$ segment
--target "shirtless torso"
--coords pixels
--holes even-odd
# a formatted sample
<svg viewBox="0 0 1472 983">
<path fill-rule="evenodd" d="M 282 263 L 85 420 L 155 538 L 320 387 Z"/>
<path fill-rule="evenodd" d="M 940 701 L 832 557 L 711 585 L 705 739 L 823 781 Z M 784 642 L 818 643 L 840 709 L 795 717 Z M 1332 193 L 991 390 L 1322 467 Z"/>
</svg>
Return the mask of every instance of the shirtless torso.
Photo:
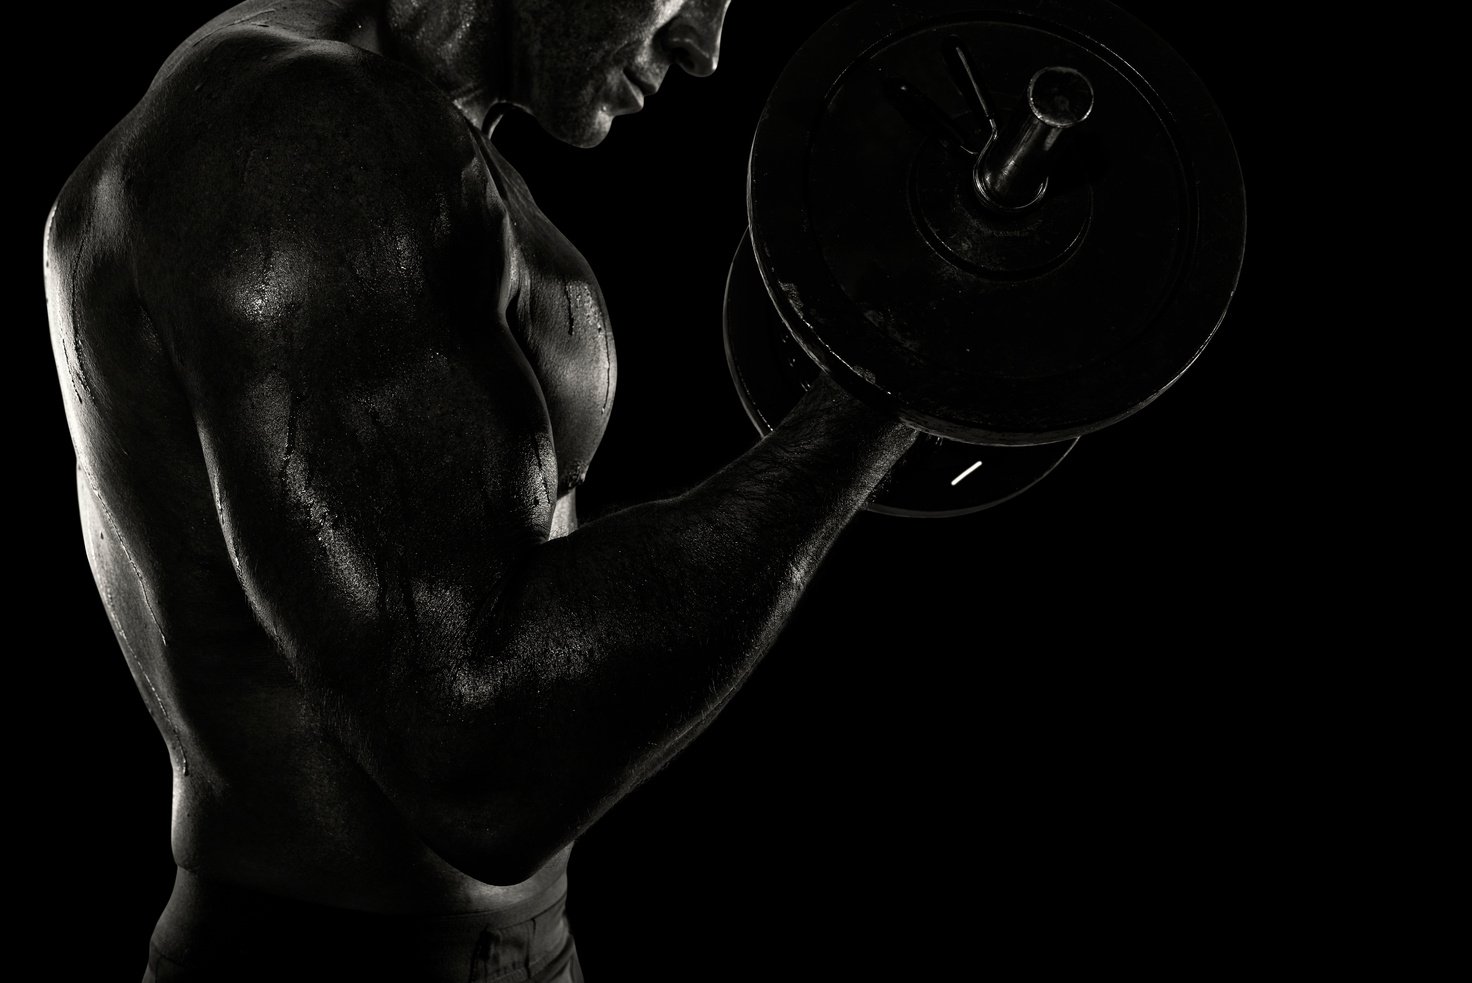
<svg viewBox="0 0 1472 983">
<path fill-rule="evenodd" d="M 826 386 L 817 387 L 773 438 L 684 497 L 623 511 L 577 531 L 574 496 L 607 424 L 616 381 L 615 352 L 599 287 L 579 252 L 543 217 L 520 178 L 471 122 L 487 104 L 448 95 L 409 64 L 415 4 L 253 3 L 240 5 L 196 33 L 167 61 L 144 100 L 89 156 L 62 192 L 46 228 L 47 286 L 55 355 L 78 461 L 78 492 L 89 558 L 115 632 L 174 764 L 173 853 L 183 871 L 262 894 L 351 910 L 415 914 L 514 909 L 560 880 L 576 835 L 701 730 L 760 658 L 825 549 L 912 437 Z M 634 4 L 664 26 L 669 59 L 700 75 L 702 49 L 668 42 L 671 17 L 719 32 L 725 2 Z M 645 74 L 587 100 L 642 105 Z"/>
<path fill-rule="evenodd" d="M 189 868 L 270 890 L 326 901 L 382 906 L 483 903 L 527 887 L 491 888 L 450 867 L 414 839 L 384 797 L 340 749 L 320 740 L 312 712 L 243 595 L 220 523 L 187 386 L 181 386 L 164 339 L 169 328 L 152 315 L 130 268 L 129 228 L 154 219 L 130 213 L 126 175 L 148 170 L 171 152 L 156 143 L 174 135 L 151 132 L 149 108 L 202 94 L 190 91 L 208 69 L 301 58 L 350 74 L 361 55 L 338 45 L 314 52 L 298 33 L 247 26 L 207 28 L 140 107 L 91 157 L 65 191 L 49 230 L 51 256 L 82 247 L 53 278 L 56 306 L 76 312 L 56 335 L 57 357 L 66 374 L 68 411 L 79 439 L 79 491 L 89 555 L 141 692 L 169 746 L 176 773 L 173 838 L 176 857 Z M 537 421 L 536 431 L 555 452 L 556 501 L 548 531 L 554 537 L 573 528 L 575 487 L 598 444 L 611 403 L 616 360 L 597 285 L 580 255 L 543 217 L 515 172 L 467 125 L 459 142 L 494 214 L 512 245 L 505 268 L 479 271 L 483 284 L 500 284 L 509 296 L 506 321 L 546 401 L 549 428 Z M 180 294 L 201 288 L 250 291 L 252 276 L 291 276 L 290 255 L 277 238 L 254 256 L 231 257 L 229 269 L 163 271 Z M 289 418 L 261 423 L 281 439 L 278 478 L 287 494 L 311 495 L 311 478 L 297 462 L 291 403 L 310 395 L 292 391 L 293 366 L 267 368 L 262 384 L 282 387 Z M 392 554 L 373 557 L 372 604 L 402 603 Z M 192 329 L 189 339 L 171 338 L 173 350 L 211 344 Z M 530 881 L 555 878 L 565 859 L 561 853 Z M 251 150 L 226 163 L 249 180 Z M 300 302 L 324 300 L 313 285 L 301 285 Z M 274 95 L 289 100 L 295 78 Z M 373 429 L 371 402 L 361 422 Z M 331 519 L 309 519 L 330 531 Z M 353 462 L 350 477 L 364 477 Z"/>
</svg>

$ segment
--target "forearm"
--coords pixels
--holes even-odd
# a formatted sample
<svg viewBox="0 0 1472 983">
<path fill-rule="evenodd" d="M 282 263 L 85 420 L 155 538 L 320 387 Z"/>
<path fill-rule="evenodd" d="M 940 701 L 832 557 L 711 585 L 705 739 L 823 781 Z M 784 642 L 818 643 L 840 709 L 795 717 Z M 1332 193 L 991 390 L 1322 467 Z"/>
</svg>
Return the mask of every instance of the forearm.
<svg viewBox="0 0 1472 983">
<path fill-rule="evenodd" d="M 754 665 L 774 639 L 823 555 L 912 441 L 914 432 L 825 385 L 812 391 L 775 432 L 743 456 L 683 496 L 631 508 L 603 518 L 539 549 L 508 579 L 482 635 L 489 659 L 510 657 L 522 672 L 501 675 L 501 684 L 543 689 L 555 681 L 558 705 L 595 717 L 588 738 L 632 748 L 662 746 L 714 706 Z"/>
</svg>

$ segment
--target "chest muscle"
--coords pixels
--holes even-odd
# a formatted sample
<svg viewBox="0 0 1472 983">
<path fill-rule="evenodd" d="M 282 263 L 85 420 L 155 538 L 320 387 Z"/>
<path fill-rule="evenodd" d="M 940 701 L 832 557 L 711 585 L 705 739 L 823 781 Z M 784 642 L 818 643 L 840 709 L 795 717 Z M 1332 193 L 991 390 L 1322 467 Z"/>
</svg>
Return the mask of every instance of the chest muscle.
<svg viewBox="0 0 1472 983">
<path fill-rule="evenodd" d="M 508 314 L 510 327 L 540 381 L 551 421 L 559 471 L 559 494 L 565 494 L 582 483 L 606 426 L 616 386 L 616 356 L 604 299 L 586 260 L 540 211 L 521 179 L 500 156 L 490 151 L 487 157 L 508 208 L 516 252 L 510 260 L 514 289 Z"/>
</svg>

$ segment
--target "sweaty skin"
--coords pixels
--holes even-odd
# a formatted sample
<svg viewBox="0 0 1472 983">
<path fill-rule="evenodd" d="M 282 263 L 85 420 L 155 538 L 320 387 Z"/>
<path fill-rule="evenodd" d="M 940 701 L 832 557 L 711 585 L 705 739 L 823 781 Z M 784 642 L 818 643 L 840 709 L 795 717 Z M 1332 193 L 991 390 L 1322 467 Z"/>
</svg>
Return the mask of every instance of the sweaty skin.
<svg viewBox="0 0 1472 983">
<path fill-rule="evenodd" d="M 578 528 L 573 500 L 611 411 L 617 362 L 601 291 L 581 255 L 542 215 L 521 179 L 482 134 L 506 107 L 521 107 L 567 143 L 597 144 L 615 115 L 636 110 L 673 64 L 699 75 L 714 71 L 726 1 L 276 2 L 243 3 L 195 32 L 164 65 L 142 102 L 88 157 L 63 190 L 46 228 L 46 283 L 56 362 L 77 457 L 79 503 L 88 556 L 119 643 L 170 753 L 174 771 L 172 847 L 179 866 L 214 880 L 307 901 L 382 912 L 449 912 L 511 906 L 558 879 L 577 835 L 707 725 L 769 647 L 826 549 L 913 439 L 912 432 L 820 383 L 766 441 L 683 496 L 630 508 Z"/>
</svg>

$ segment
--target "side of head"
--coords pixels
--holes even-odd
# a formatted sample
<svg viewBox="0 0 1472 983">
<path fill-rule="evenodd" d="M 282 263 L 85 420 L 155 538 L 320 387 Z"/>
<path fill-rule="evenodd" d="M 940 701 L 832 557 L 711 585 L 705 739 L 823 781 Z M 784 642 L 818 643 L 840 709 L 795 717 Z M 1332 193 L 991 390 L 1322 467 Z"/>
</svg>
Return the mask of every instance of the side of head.
<svg viewBox="0 0 1472 983">
<path fill-rule="evenodd" d="M 712 74 L 718 63 L 722 28 L 730 0 L 388 0 L 387 23 L 405 55 L 469 112 L 483 112 L 498 104 L 512 104 L 529 112 L 552 137 L 577 147 L 592 147 L 605 139 L 614 116 L 637 112 L 674 65 L 697 77 Z"/>
<path fill-rule="evenodd" d="M 614 116 L 637 112 L 662 83 L 674 65 L 695 76 L 708 76 L 715 71 L 719 58 L 721 34 L 730 0 L 520 0 L 526 17 L 518 24 L 525 106 L 551 136 L 575 146 L 591 147 L 605 139 Z"/>
</svg>

